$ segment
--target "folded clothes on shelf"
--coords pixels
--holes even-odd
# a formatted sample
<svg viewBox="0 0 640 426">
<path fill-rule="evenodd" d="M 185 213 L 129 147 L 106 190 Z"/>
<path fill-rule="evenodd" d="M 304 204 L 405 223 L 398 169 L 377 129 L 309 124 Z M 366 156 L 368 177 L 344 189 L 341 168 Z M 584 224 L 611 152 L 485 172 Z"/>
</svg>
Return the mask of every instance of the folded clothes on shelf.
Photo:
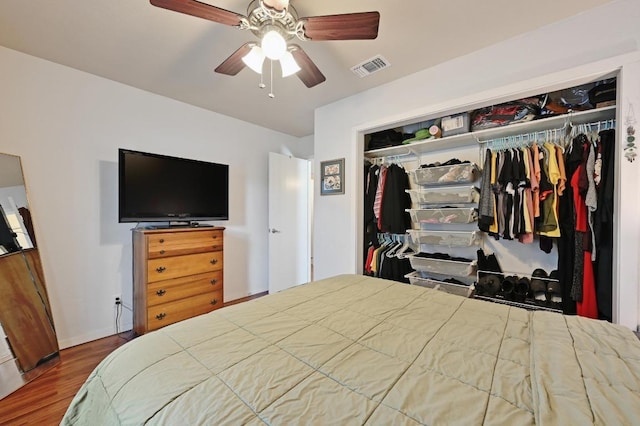
<svg viewBox="0 0 640 426">
<path fill-rule="evenodd" d="M 420 168 L 425 168 L 438 167 L 454 165 L 461 164 L 467 164 L 471 162 L 469 161 L 462 161 L 456 158 L 454 158 L 442 163 L 438 162 L 420 165 Z"/>
</svg>

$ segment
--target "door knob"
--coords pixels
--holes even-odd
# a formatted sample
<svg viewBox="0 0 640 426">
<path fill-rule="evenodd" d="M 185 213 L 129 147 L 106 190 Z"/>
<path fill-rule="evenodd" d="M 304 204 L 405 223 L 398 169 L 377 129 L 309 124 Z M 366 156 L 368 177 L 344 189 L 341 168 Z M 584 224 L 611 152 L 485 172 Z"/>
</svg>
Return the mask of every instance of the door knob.
<svg viewBox="0 0 640 426">
<path fill-rule="evenodd" d="M 277 233 L 281 233 L 281 231 L 275 228 L 272 228 L 271 227 L 270 232 L 274 234 Z"/>
</svg>

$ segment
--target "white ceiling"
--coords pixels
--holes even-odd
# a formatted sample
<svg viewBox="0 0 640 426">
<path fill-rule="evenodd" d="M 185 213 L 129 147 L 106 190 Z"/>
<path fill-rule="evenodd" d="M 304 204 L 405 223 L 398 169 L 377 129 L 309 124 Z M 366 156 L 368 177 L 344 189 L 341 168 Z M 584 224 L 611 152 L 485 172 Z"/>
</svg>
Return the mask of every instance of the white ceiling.
<svg viewBox="0 0 640 426">
<path fill-rule="evenodd" d="M 504 0 L 394 0 L 294 0 L 290 1 L 301 17 L 356 12 L 379 11 L 381 15 L 379 33 L 377 40 L 298 42 L 327 78 L 326 82 L 308 90 L 296 76 L 283 79 L 278 75 L 274 76 L 275 99 L 269 99 L 266 91 L 258 89 L 259 76 L 247 68 L 234 77 L 214 73 L 213 69 L 245 42 L 254 40 L 253 33 L 153 6 L 146 0 L 1 0 L 0 5 L 0 45 L 203 108 L 295 136 L 305 136 L 313 133 L 313 109 L 532 30 L 611 1 L 607 0 L 538 0 L 531 2 Z M 351 67 L 381 53 L 390 63 L 390 67 L 362 79 L 351 72 Z M 205 0 L 210 4 L 244 14 L 250 0 Z"/>
</svg>

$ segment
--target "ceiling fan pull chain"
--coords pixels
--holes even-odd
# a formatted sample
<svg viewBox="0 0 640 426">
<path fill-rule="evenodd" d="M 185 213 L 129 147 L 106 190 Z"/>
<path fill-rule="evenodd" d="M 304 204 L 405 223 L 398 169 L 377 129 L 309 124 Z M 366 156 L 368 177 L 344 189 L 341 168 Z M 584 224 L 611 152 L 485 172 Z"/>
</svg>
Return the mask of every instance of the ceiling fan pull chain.
<svg viewBox="0 0 640 426">
<path fill-rule="evenodd" d="M 262 71 L 260 74 L 260 82 L 259 87 L 260 89 L 264 89 L 266 86 L 263 81 L 264 74 Z"/>
<path fill-rule="evenodd" d="M 270 60 L 270 93 L 267 95 L 271 98 L 274 98 L 275 96 L 273 92 L 273 60 Z"/>
</svg>

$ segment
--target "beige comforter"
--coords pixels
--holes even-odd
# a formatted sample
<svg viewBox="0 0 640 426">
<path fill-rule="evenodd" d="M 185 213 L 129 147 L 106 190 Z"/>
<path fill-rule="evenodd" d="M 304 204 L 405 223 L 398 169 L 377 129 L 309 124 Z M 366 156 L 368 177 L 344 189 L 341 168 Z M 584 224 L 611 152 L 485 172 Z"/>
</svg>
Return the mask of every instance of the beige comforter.
<svg viewBox="0 0 640 426">
<path fill-rule="evenodd" d="M 138 424 L 189 425 L 203 424 L 344 425 L 372 424 L 381 425 L 450 424 L 630 425 L 640 423 L 640 343 L 628 329 L 598 321 L 543 312 L 534 312 L 451 295 L 434 290 L 357 275 L 344 275 L 316 282 L 226 308 L 149 333 L 116 350 L 97 367 L 75 397 L 61 424 L 67 425 Z"/>
</svg>

